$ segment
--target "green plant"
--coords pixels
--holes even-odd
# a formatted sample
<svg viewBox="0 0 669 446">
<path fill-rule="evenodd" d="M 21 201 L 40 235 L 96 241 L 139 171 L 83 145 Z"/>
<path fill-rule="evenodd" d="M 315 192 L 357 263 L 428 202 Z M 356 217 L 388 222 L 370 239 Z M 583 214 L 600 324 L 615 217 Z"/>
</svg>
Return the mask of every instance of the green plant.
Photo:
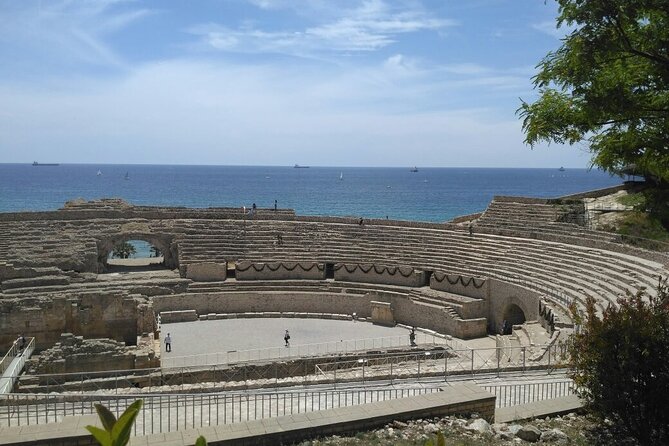
<svg viewBox="0 0 669 446">
<path fill-rule="evenodd" d="M 619 173 L 632 165 L 648 179 L 669 181 L 669 161 L 666 131 L 669 121 L 669 85 L 667 47 L 669 36 L 669 16 L 666 12 L 669 6 L 667 0 L 557 0 L 559 11 L 556 25 L 566 27 L 560 47 L 548 53 L 538 66 L 539 71 L 532 81 L 539 92 L 539 98 L 533 103 L 522 102 L 518 112 L 522 119 L 527 143 L 533 146 L 540 142 L 573 144 L 585 142 L 592 155 L 593 164 L 613 173 Z"/>
<path fill-rule="evenodd" d="M 433 440 L 434 439 L 428 439 L 423 446 L 446 446 L 444 434 L 440 431 L 436 433 L 436 445 L 435 444 Z"/>
<path fill-rule="evenodd" d="M 125 259 L 129 258 L 132 255 L 136 253 L 136 249 L 133 245 L 126 241 L 118 244 L 114 247 L 112 253 L 112 257 L 116 258 Z"/>
<path fill-rule="evenodd" d="M 132 427 L 142 405 L 142 400 L 137 400 L 129 406 L 117 420 L 113 414 L 103 404 L 95 404 L 95 407 L 104 429 L 89 424 L 86 428 L 98 442 L 102 446 L 125 446 L 129 441 Z"/>
<path fill-rule="evenodd" d="M 586 314 L 582 321 L 582 331 L 574 336 L 570 348 L 572 370 L 570 374 L 579 388 L 579 393 L 593 414 L 601 419 L 606 418 L 635 438 L 642 444 L 666 444 L 669 440 L 669 413 L 665 407 L 669 397 L 669 294 L 665 280 L 658 284 L 657 293 L 650 294 L 643 291 L 618 300 L 618 305 L 610 305 L 601 315 L 597 314 L 594 299 L 590 298 L 586 303 Z M 581 319 L 580 315 L 574 314 L 576 322 Z"/>
<path fill-rule="evenodd" d="M 633 207 L 639 210 L 645 210 L 646 204 L 646 198 L 644 194 L 640 193 L 635 193 L 631 194 L 628 194 L 620 196 L 615 200 L 624 205 Z"/>
<path fill-rule="evenodd" d="M 95 426 L 89 425 L 85 427 L 94 437 L 101 446 L 124 446 L 128 444 L 132 427 L 143 404 L 142 400 L 137 400 L 126 409 L 118 420 L 115 417 L 108 408 L 101 404 L 94 404 L 104 429 L 101 429 Z M 195 446 L 207 446 L 207 442 L 204 436 L 199 436 L 196 441 Z"/>
</svg>

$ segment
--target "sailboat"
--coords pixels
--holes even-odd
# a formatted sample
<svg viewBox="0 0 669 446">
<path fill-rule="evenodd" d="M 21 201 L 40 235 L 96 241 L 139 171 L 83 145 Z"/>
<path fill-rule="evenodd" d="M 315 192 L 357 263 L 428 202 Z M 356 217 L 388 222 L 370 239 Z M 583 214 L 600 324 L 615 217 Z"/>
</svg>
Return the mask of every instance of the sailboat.
<svg viewBox="0 0 669 446">
<path fill-rule="evenodd" d="M 129 180 L 130 179 L 129 174 L 127 171 L 124 177 L 125 180 Z"/>
<path fill-rule="evenodd" d="M 418 173 L 418 169 L 415 165 L 411 170 L 410 168 L 410 172 L 416 173 L 417 171 Z"/>
<path fill-rule="evenodd" d="M 340 172 L 340 176 L 339 179 L 340 181 L 343 180 L 343 172 Z"/>
<path fill-rule="evenodd" d="M 102 176 L 102 174 L 101 170 L 98 170 L 96 174 L 98 176 Z"/>
</svg>

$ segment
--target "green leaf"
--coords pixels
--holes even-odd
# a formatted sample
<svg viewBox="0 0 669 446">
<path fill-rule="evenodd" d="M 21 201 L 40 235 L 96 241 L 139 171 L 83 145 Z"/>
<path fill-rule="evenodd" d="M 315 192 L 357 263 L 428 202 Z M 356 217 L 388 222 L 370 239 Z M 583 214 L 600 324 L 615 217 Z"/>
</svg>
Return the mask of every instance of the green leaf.
<svg viewBox="0 0 669 446">
<path fill-rule="evenodd" d="M 142 400 L 137 400 L 127 408 L 117 421 L 112 430 L 113 446 L 124 446 L 129 442 L 130 434 L 135 420 L 142 405 Z"/>
<path fill-rule="evenodd" d="M 105 430 L 111 432 L 113 427 L 116 422 L 116 418 L 104 405 L 100 404 L 95 404 L 95 408 Z"/>
<path fill-rule="evenodd" d="M 207 446 L 207 442 L 204 436 L 199 436 L 196 441 L 195 446 Z"/>
<path fill-rule="evenodd" d="M 91 425 L 84 427 L 91 433 L 98 443 L 102 446 L 112 446 L 112 441 L 111 432 L 102 429 Z"/>
<path fill-rule="evenodd" d="M 445 439 L 443 434 L 440 430 L 437 434 L 437 446 L 446 446 Z"/>
</svg>

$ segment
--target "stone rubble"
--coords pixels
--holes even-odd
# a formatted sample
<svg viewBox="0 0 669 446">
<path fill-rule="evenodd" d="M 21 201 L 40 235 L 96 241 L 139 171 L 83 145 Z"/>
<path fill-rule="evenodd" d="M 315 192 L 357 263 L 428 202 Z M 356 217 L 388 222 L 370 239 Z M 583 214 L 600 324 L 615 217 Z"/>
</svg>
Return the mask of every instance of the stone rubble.
<svg viewBox="0 0 669 446">
<path fill-rule="evenodd" d="M 407 444 L 423 445 L 430 438 L 435 442 L 437 432 L 442 432 L 446 440 L 446 444 L 462 444 L 456 439 L 465 440 L 464 444 L 501 445 L 520 445 L 532 443 L 563 446 L 573 444 L 582 444 L 584 433 L 580 431 L 574 432 L 574 428 L 589 424 L 586 417 L 571 413 L 565 416 L 520 422 L 490 424 L 485 420 L 474 415 L 468 419 L 451 416 L 441 418 L 412 420 L 407 422 L 395 421 L 378 430 L 365 433 L 359 433 L 353 436 L 334 436 L 301 442 L 298 446 L 335 446 L 376 444 L 380 445 Z M 571 431 L 571 436 L 564 431 Z"/>
</svg>

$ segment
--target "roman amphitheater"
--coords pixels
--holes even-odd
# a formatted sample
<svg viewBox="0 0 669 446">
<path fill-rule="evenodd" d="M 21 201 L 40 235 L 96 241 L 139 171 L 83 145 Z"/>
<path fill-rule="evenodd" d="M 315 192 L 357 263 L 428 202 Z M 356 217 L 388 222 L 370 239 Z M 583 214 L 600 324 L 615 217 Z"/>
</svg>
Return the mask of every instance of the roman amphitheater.
<svg viewBox="0 0 669 446">
<path fill-rule="evenodd" d="M 583 309 L 587 298 L 593 296 L 600 311 L 642 288 L 652 293 L 661 277 L 666 277 L 669 256 L 625 243 L 617 235 L 588 229 L 591 215 L 619 210 L 616 206 L 600 198 L 623 187 L 555 199 L 496 197 L 484 212 L 443 223 L 300 216 L 287 209 L 260 209 L 249 214 L 236 207 L 199 209 L 135 206 L 118 199 L 67 202 L 59 211 L 0 213 L 0 352 L 7 353 L 0 364 L 0 444 L 87 444 L 81 425 L 94 423 L 94 402 L 103 402 L 118 413 L 138 397 L 144 400 L 132 444 L 150 444 L 158 434 L 164 443 L 189 443 L 202 433 L 214 444 L 276 444 L 322 434 L 345 432 L 414 417 L 475 412 L 488 419 L 508 417 L 509 411 L 553 400 L 555 407 L 573 402 L 573 384 L 564 376 L 565 342 L 575 328 L 569 308 Z M 119 266 L 109 259 L 114 246 L 129 240 L 143 240 L 160 251 L 159 265 Z M 312 340 L 291 338 L 290 348 L 283 345 L 283 330 L 277 333 L 278 345 L 258 345 L 253 349 L 233 349 L 228 342 L 248 344 L 283 326 L 311 326 Z M 370 326 L 396 331 L 351 339 L 346 333 L 372 333 Z M 176 333 L 173 352 L 165 352 L 166 327 Z M 334 332 L 332 340 L 318 336 L 319 324 Z M 182 343 L 187 337 L 192 344 L 188 353 Z"/>
</svg>

